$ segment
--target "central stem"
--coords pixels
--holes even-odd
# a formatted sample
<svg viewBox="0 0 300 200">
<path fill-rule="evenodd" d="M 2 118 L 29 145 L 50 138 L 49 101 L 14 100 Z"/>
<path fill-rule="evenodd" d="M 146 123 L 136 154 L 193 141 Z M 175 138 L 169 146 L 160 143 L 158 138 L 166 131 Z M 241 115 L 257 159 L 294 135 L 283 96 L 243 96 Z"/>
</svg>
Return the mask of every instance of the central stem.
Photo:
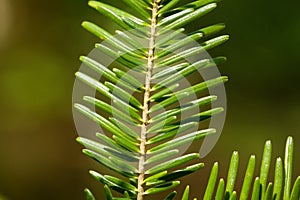
<svg viewBox="0 0 300 200">
<path fill-rule="evenodd" d="M 145 81 L 145 89 L 143 107 L 143 111 L 142 115 L 143 123 L 141 127 L 141 137 L 140 150 L 141 154 L 139 162 L 139 168 L 138 187 L 138 191 L 137 200 L 143 200 L 143 196 L 144 192 L 143 184 L 145 175 L 145 171 L 146 151 L 147 133 L 147 129 L 149 121 L 149 110 L 150 102 L 151 82 L 152 73 L 154 65 L 154 55 L 155 49 L 156 31 L 157 17 L 158 9 L 158 2 L 161 0 L 154 0 L 153 5 L 151 22 L 151 26 L 149 42 L 149 46 L 147 64 L 147 71 Z"/>
</svg>

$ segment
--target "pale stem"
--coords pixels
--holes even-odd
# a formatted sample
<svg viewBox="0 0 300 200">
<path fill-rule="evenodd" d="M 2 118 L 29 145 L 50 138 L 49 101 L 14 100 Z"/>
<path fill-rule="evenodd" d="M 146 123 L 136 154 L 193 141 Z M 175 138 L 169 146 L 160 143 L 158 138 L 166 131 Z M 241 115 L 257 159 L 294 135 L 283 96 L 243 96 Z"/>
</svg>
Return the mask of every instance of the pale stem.
<svg viewBox="0 0 300 200">
<path fill-rule="evenodd" d="M 141 137 L 140 150 L 141 154 L 139 162 L 139 168 L 138 187 L 138 191 L 137 200 L 143 200 L 144 189 L 143 185 L 145 174 L 146 149 L 147 135 L 147 128 L 149 120 L 149 112 L 150 101 L 151 81 L 152 73 L 154 65 L 154 58 L 155 46 L 156 34 L 157 16 L 158 8 L 158 4 L 160 0 L 154 0 L 153 5 L 152 13 L 151 26 L 149 42 L 149 46 L 147 64 L 147 69 L 145 81 L 145 89 L 143 107 L 143 111 L 142 115 L 143 123 L 141 127 Z"/>
</svg>

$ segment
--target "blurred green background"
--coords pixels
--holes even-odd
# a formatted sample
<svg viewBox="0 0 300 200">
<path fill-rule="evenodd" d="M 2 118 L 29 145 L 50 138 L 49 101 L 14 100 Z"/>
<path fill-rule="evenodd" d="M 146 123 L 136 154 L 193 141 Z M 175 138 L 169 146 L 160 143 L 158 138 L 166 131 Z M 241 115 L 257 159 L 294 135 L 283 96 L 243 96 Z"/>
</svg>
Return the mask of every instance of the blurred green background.
<svg viewBox="0 0 300 200">
<path fill-rule="evenodd" d="M 81 146 L 74 141 L 77 135 L 73 124 L 71 99 L 74 73 L 80 66 L 79 55 L 86 54 L 92 49 L 97 39 L 80 27 L 81 20 L 91 20 L 110 30 L 115 29 L 111 22 L 87 6 L 87 1 L 55 0 L 49 1 L 27 0 L 0 0 L 0 86 L 1 96 L 0 101 L 1 119 L 0 134 L 1 138 L 0 151 L 0 192 L 10 200 L 61 199 L 84 199 L 82 190 L 87 186 L 97 191 L 96 196 L 101 196 L 102 186 L 94 181 L 88 174 L 88 169 L 96 168 L 95 163 L 81 154 Z M 228 98 L 228 108 L 226 125 L 217 146 L 204 160 L 207 166 L 211 166 L 214 161 L 221 161 L 221 167 L 226 169 L 233 150 L 239 150 L 242 158 L 241 172 L 245 171 L 245 163 L 252 152 L 260 157 L 265 139 L 272 139 L 274 146 L 274 156 L 283 155 L 285 139 L 289 135 L 294 136 L 296 141 L 296 173 L 300 175 L 300 119 L 300 86 L 299 82 L 300 74 L 300 14 L 298 10 L 300 1 L 265 0 L 245 1 L 223 0 L 215 12 L 192 24 L 188 29 L 192 30 L 218 22 L 225 22 L 228 28 L 223 32 L 232 35 L 229 43 L 211 52 L 212 55 L 226 55 L 230 61 L 220 67 L 221 74 L 230 75 L 230 82 L 226 85 Z M 192 191 L 196 195 L 207 178 L 205 174 L 210 168 L 182 180 L 193 184 Z M 220 176 L 227 176 L 223 169 Z M 119 1 L 112 2 L 124 7 Z"/>
</svg>

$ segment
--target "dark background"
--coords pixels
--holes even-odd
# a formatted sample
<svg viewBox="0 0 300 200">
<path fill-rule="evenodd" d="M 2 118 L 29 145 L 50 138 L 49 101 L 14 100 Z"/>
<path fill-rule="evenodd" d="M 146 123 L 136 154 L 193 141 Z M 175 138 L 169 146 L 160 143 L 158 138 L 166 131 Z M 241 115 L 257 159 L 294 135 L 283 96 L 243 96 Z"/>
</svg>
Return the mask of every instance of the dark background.
<svg viewBox="0 0 300 200">
<path fill-rule="evenodd" d="M 0 0 L 0 118 L 1 122 L 0 131 L 1 140 L 0 147 L 0 192 L 10 200 L 61 199 L 84 199 L 82 190 L 88 186 L 97 191 L 95 196 L 100 197 L 102 192 L 102 186 L 94 181 L 88 174 L 88 169 L 97 168 L 94 162 L 81 154 L 81 146 L 74 141 L 77 136 L 72 119 L 72 106 L 71 102 L 74 74 L 80 65 L 78 57 L 92 50 L 97 39 L 80 27 L 81 20 L 91 20 L 110 30 L 115 28 L 111 22 L 87 6 L 87 1 L 55 0 L 49 1 L 27 0 Z M 299 176 L 300 151 L 300 123 L 299 119 L 300 109 L 299 59 L 300 47 L 300 1 L 288 1 L 270 0 L 241 1 L 227 0 L 220 3 L 217 10 L 191 25 L 188 29 L 193 30 L 212 23 L 225 22 L 228 28 L 223 32 L 232 35 L 229 43 L 211 52 L 212 55 L 226 55 L 229 60 L 225 65 L 220 66 L 221 73 L 230 76 L 230 82 L 226 84 L 228 99 L 228 108 L 226 124 L 221 137 L 216 147 L 204 160 L 208 167 L 194 176 L 183 179 L 184 183 L 180 189 L 187 183 L 191 184 L 193 194 L 199 194 L 207 178 L 205 174 L 214 161 L 220 161 L 221 172 L 220 176 L 225 177 L 228 161 L 233 150 L 239 150 L 241 155 L 241 166 L 242 178 L 248 158 L 252 152 L 260 158 L 265 139 L 272 139 L 274 146 L 274 156 L 283 155 L 285 139 L 289 135 L 294 136 L 296 144 L 296 172 Z M 112 3 L 118 4 L 119 0 Z"/>
</svg>

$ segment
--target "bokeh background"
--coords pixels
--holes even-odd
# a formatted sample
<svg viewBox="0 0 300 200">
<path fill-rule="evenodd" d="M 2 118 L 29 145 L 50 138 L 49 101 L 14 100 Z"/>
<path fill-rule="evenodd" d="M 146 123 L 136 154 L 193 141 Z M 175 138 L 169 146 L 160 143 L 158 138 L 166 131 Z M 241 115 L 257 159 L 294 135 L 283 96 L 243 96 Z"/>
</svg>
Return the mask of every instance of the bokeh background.
<svg viewBox="0 0 300 200">
<path fill-rule="evenodd" d="M 115 28 L 113 24 L 88 6 L 86 0 L 55 0 L 49 1 L 27 0 L 0 0 L 0 123 L 0 193 L 10 200 L 65 199 L 79 200 L 84 198 L 82 190 L 87 186 L 97 191 L 95 196 L 100 197 L 102 192 L 102 186 L 94 181 L 88 174 L 88 169 L 96 167 L 95 163 L 81 154 L 81 146 L 74 141 L 77 136 L 73 123 L 71 98 L 74 74 L 80 65 L 78 58 L 80 54 L 86 54 L 92 49 L 97 39 L 80 27 L 81 20 L 91 20 L 111 31 Z M 196 175 L 185 178 L 182 182 L 191 184 L 193 194 L 199 194 L 207 178 L 206 174 L 214 161 L 221 161 L 221 176 L 226 176 L 225 170 L 233 150 L 239 150 L 241 157 L 241 172 L 243 173 L 248 158 L 252 152 L 260 158 L 265 139 L 272 139 L 274 146 L 274 156 L 283 155 L 285 140 L 288 135 L 294 136 L 296 143 L 295 171 L 299 176 L 300 154 L 300 91 L 300 61 L 299 57 L 300 49 L 300 1 L 258 0 L 248 1 L 227 0 L 221 2 L 217 10 L 188 27 L 191 30 L 219 22 L 225 22 L 228 28 L 223 32 L 231 35 L 230 42 L 215 50 L 211 51 L 211 55 L 227 55 L 228 62 L 220 66 L 220 72 L 230 76 L 230 81 L 226 86 L 228 98 L 228 108 L 226 124 L 221 137 L 216 147 L 204 160 L 208 167 Z M 126 8 L 119 0 L 111 2 Z"/>
</svg>

